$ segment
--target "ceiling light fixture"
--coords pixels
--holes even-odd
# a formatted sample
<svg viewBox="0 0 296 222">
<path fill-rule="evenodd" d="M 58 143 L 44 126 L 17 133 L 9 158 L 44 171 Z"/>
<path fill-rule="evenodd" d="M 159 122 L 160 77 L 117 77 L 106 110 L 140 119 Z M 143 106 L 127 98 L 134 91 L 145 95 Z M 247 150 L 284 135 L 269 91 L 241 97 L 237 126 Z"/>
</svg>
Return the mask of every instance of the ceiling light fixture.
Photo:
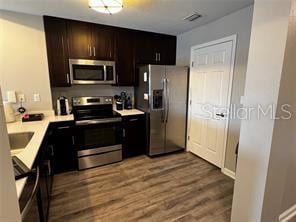
<svg viewBox="0 0 296 222">
<path fill-rule="evenodd" d="M 123 6 L 123 0 L 89 0 L 89 7 L 98 12 L 106 14 L 113 14 L 117 13 L 122 10 Z"/>
</svg>

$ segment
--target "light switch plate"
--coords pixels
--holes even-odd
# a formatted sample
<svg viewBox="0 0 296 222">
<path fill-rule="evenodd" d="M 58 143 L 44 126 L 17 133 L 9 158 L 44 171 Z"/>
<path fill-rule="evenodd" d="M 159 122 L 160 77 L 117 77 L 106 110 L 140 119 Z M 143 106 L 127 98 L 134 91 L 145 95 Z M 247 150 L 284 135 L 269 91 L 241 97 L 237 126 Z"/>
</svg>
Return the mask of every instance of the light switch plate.
<svg viewBox="0 0 296 222">
<path fill-rule="evenodd" d="M 33 95 L 34 97 L 34 102 L 40 102 L 41 98 L 40 100 L 40 94 L 37 93 Z"/>
<path fill-rule="evenodd" d="M 16 92 L 13 90 L 9 91 L 7 91 L 7 101 L 11 103 L 16 103 L 17 102 L 16 97 Z"/>
</svg>

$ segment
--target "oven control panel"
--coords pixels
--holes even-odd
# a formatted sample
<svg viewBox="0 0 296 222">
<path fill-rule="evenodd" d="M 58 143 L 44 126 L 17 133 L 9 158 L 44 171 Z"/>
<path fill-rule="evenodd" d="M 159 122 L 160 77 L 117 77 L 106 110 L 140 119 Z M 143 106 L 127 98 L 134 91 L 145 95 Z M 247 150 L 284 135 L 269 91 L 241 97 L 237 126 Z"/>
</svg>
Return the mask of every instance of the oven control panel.
<svg viewBox="0 0 296 222">
<path fill-rule="evenodd" d="M 73 97 L 72 100 L 72 105 L 75 106 L 81 106 L 98 105 L 113 104 L 113 97 L 111 96 L 102 96 L 98 97 Z"/>
</svg>

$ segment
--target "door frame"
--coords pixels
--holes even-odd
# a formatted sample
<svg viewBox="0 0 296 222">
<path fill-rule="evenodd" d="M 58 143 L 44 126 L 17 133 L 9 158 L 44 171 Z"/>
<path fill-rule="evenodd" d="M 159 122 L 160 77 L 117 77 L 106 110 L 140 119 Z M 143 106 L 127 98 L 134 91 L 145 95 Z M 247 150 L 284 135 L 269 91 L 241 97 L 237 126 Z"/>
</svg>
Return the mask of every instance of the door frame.
<svg viewBox="0 0 296 222">
<path fill-rule="evenodd" d="M 189 151 L 188 146 L 188 138 L 190 130 L 191 108 L 190 102 L 191 100 L 191 81 L 190 81 L 192 73 L 193 63 L 193 55 L 194 51 L 200 49 L 211 46 L 231 41 L 233 43 L 232 45 L 231 62 L 230 75 L 230 79 L 228 91 L 227 105 L 229 108 L 231 104 L 231 100 L 232 94 L 231 96 L 233 86 L 233 82 L 235 63 L 236 54 L 237 42 L 237 34 L 236 34 L 216 40 L 201 44 L 197 45 L 191 47 L 190 56 L 190 65 L 189 84 L 188 89 L 189 93 L 188 97 L 189 105 L 187 112 L 187 124 L 186 147 L 186 151 Z M 223 143 L 223 153 L 221 167 L 221 171 L 228 176 L 229 176 L 234 179 L 235 179 L 235 172 L 233 172 L 225 167 L 226 150 L 228 137 L 229 133 L 229 124 L 230 118 L 228 117 L 226 121 L 225 130 L 226 135 L 225 135 Z"/>
</svg>

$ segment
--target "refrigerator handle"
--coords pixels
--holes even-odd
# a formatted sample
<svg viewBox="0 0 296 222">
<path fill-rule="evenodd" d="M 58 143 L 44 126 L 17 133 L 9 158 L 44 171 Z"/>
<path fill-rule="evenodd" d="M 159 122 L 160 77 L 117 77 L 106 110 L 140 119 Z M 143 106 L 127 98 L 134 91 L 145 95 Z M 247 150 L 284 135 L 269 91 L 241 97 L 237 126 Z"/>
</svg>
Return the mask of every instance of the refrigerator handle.
<svg viewBox="0 0 296 222">
<path fill-rule="evenodd" d="M 166 94 L 166 118 L 165 122 L 167 123 L 168 122 L 169 110 L 170 110 L 169 97 L 170 93 L 168 85 L 169 81 L 168 79 L 165 79 L 166 83 L 165 85 L 166 89 L 165 88 Z"/>
<path fill-rule="evenodd" d="M 166 121 L 166 79 L 164 79 L 162 80 L 163 88 L 163 102 L 162 100 L 163 105 L 162 114 L 161 119 L 162 117 L 162 123 L 165 123 Z"/>
</svg>

